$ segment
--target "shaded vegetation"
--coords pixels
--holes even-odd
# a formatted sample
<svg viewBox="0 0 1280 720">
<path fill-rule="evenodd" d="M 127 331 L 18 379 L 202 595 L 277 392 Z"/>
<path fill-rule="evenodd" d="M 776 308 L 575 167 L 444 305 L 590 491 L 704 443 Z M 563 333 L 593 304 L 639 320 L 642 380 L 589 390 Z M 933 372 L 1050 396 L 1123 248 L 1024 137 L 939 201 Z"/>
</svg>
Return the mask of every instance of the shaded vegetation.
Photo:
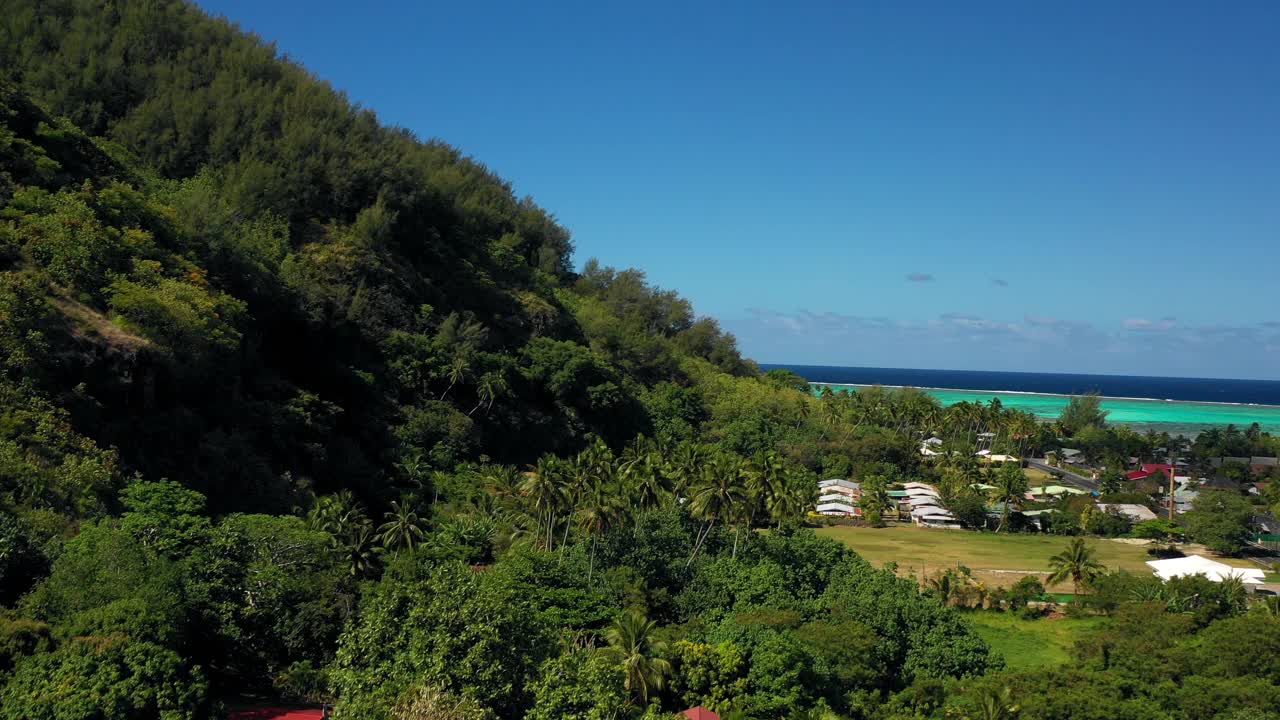
<svg viewBox="0 0 1280 720">
<path fill-rule="evenodd" d="M 1186 585 L 1128 588 L 1129 580 L 1090 576 L 1095 612 L 1115 615 L 1076 650 L 1080 666 L 1038 680 L 1004 666 L 949 603 L 804 527 L 820 474 L 875 478 L 881 489 L 915 476 L 937 481 L 955 498 L 979 479 L 970 463 L 923 464 L 917 444 L 924 433 L 943 432 L 947 448 L 962 447 L 997 418 L 1002 447 L 1049 450 L 1060 435 L 1027 416 L 974 405 L 945 409 L 919 391 L 814 394 L 798 376 L 760 372 L 739 354 L 732 337 L 674 293 L 648 285 L 642 272 L 587 262 L 575 273 L 569 233 L 547 212 L 457 149 L 386 126 L 260 41 L 179 1 L 0 0 L 0 564 L 0 719 L 220 718 L 224 701 L 244 695 L 336 705 L 336 718 L 656 718 L 698 703 L 735 717 L 953 717 L 1021 708 L 1034 717 L 1201 717 L 1275 704 L 1275 667 L 1243 664 L 1225 648 L 1247 646 L 1256 657 L 1277 657 L 1274 615 L 1229 593 Z M 1067 433 L 1110 432 L 1083 412 Z M 1013 498 L 1026 482 L 1006 469 L 1003 493 Z M 1131 605 L 1140 598 L 1154 630 L 1137 627 Z M 1109 434 L 1098 441 L 1112 451 L 1135 439 Z M 1007 505 L 999 528 L 1015 530 Z"/>
</svg>

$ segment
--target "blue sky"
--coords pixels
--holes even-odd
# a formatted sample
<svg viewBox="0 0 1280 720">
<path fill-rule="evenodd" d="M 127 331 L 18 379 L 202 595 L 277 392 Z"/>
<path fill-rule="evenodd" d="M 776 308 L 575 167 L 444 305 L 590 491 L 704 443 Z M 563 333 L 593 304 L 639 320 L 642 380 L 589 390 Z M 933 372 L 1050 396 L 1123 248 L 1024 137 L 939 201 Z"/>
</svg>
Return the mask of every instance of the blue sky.
<svg viewBox="0 0 1280 720">
<path fill-rule="evenodd" d="M 1280 378 L 1280 132 L 1280 2 L 879 2 L 387 3 L 209 0 L 200 5 L 256 32 L 388 122 L 449 142 L 480 160 L 553 212 L 574 235 L 578 260 L 644 268 L 653 282 L 679 291 L 737 335 L 744 350 L 761 362 Z"/>
</svg>

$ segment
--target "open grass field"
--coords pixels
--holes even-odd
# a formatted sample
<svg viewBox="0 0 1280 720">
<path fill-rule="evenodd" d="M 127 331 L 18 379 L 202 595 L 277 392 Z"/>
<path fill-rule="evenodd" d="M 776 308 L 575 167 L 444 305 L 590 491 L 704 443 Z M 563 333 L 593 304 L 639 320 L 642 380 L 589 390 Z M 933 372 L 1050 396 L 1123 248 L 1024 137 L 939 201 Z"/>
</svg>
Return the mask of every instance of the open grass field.
<svg viewBox="0 0 1280 720">
<path fill-rule="evenodd" d="M 1049 558 L 1062 550 L 1069 541 L 1069 537 L 1034 534 L 1005 534 L 924 528 L 906 525 L 881 528 L 837 526 L 817 529 L 817 533 L 842 541 L 869 561 L 878 566 L 890 561 L 897 562 L 899 573 L 920 577 L 960 565 L 969 567 L 981 581 L 992 586 L 1009 586 L 1028 573 L 1049 573 Z M 1109 568 L 1146 573 L 1151 570 L 1144 562 L 1149 559 L 1144 547 L 1105 539 L 1090 540 L 1098 559 Z"/>
<path fill-rule="evenodd" d="M 1050 619 L 1026 620 L 1009 613 L 976 611 L 965 613 L 965 618 L 977 633 L 998 653 L 1004 657 L 1009 667 L 1021 669 L 1058 665 L 1069 661 L 1071 648 L 1081 632 L 1095 627 L 1104 620 L 1098 616 L 1075 619 L 1063 617 Z"/>
<path fill-rule="evenodd" d="M 1028 478 L 1028 482 L 1031 487 L 1037 487 L 1043 484 L 1053 484 L 1054 480 L 1050 473 L 1040 469 L 1027 467 L 1029 468 L 1024 468 L 1024 475 Z"/>
<path fill-rule="evenodd" d="M 948 568 L 964 565 L 974 571 L 975 577 L 990 587 L 1007 587 L 1027 574 L 1047 575 L 1050 570 L 1049 558 L 1063 550 L 1071 537 L 1039 534 L 981 532 L 927 528 L 904 524 L 882 528 L 839 526 L 819 528 L 818 533 L 841 541 L 877 566 L 892 561 L 897 563 L 899 575 L 923 578 Z M 1145 562 L 1150 559 L 1144 545 L 1103 538 L 1090 538 L 1087 542 L 1094 550 L 1096 558 L 1111 570 L 1121 569 L 1144 574 L 1152 572 Z M 1237 567 L 1259 567 L 1256 563 L 1244 558 L 1215 557 L 1200 545 L 1188 544 L 1179 547 L 1186 553 L 1198 553 Z M 1070 584 L 1058 584 L 1049 589 L 1057 591 L 1072 591 Z"/>
<path fill-rule="evenodd" d="M 899 566 L 953 567 L 961 563 L 975 570 L 982 569 L 1049 571 L 1049 557 L 1065 548 L 1071 538 L 1063 536 L 1035 534 L 980 532 L 917 527 L 904 524 L 882 528 L 836 526 L 817 529 L 818 533 L 840 540 L 876 565 L 895 560 Z M 1148 558 L 1144 547 L 1105 539 L 1095 539 L 1088 542 L 1094 549 L 1098 560 L 1108 567 L 1150 572 L 1145 563 Z"/>
</svg>

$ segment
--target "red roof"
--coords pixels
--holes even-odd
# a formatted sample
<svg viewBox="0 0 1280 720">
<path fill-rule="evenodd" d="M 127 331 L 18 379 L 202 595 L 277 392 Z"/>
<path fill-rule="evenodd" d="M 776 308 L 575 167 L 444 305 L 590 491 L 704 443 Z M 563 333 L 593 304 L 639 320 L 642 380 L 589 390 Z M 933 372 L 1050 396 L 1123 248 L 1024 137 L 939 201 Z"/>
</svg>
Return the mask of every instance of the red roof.
<svg viewBox="0 0 1280 720">
<path fill-rule="evenodd" d="M 227 720 L 322 720 L 324 716 L 322 710 L 318 708 L 312 709 L 273 707 L 266 707 L 232 711 Z"/>
<path fill-rule="evenodd" d="M 708 709 L 702 706 L 699 706 L 686 710 L 680 713 L 690 720 L 720 720 L 719 715 Z"/>
<path fill-rule="evenodd" d="M 1138 480 L 1146 478 L 1150 473 L 1140 470 L 1136 470 L 1130 472 L 1125 475 L 1128 480 Z"/>
<path fill-rule="evenodd" d="M 1172 477 L 1174 474 L 1174 469 L 1172 465 L 1166 464 L 1144 464 L 1141 466 L 1144 473 L 1151 474 L 1158 470 L 1163 473 L 1167 477 Z"/>
</svg>

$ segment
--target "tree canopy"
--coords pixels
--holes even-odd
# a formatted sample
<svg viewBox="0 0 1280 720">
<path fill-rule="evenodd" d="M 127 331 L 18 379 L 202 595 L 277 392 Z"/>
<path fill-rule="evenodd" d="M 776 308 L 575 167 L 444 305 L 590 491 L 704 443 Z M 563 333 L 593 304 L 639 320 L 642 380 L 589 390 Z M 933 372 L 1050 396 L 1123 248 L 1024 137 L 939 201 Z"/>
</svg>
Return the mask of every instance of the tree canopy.
<svg viewBox="0 0 1280 720">
<path fill-rule="evenodd" d="M 181 0 L 0 0 L 0 720 L 171 720 L 225 717 L 228 705 L 246 697 L 335 706 L 335 718 L 662 718 L 696 704 L 741 718 L 1136 717 L 1216 718 L 1277 704 L 1273 605 L 1247 603 L 1235 586 L 1208 587 L 1194 579 L 1157 585 L 1099 572 L 1082 541 L 1053 561 L 1059 577 L 1090 588 L 1088 608 L 1106 622 L 1077 648 L 1078 666 L 1036 675 L 1008 667 L 953 606 L 890 567 L 878 568 L 811 528 L 818 477 L 860 477 L 862 511 L 877 525 L 896 513 L 889 489 L 910 478 L 934 481 L 971 526 L 987 522 L 981 480 L 995 480 L 1001 531 L 1012 531 L 1027 482 L 1017 464 L 983 472 L 975 443 L 1019 456 L 1076 442 L 1090 458 L 1142 456 L 1176 443 L 1109 426 L 1095 396 L 1074 399 L 1056 427 L 996 402 L 948 406 L 915 389 L 818 390 L 790 371 L 761 373 L 717 322 L 637 270 L 574 262 L 571 235 L 550 213 L 459 149 L 386 125 L 265 43 Z M 1204 493 L 1186 520 L 1188 532 L 1224 553 L 1240 548 L 1243 496 Z M 1272 436 L 1253 429 L 1208 434 L 1189 448 L 1196 458 L 1275 447 Z M 926 463 L 919 442 L 938 434 L 944 458 Z M 1076 533 L 1110 525 L 1107 519 L 1060 527 Z M 1015 600 L 1023 609 L 1040 593 L 1027 583 Z"/>
</svg>

